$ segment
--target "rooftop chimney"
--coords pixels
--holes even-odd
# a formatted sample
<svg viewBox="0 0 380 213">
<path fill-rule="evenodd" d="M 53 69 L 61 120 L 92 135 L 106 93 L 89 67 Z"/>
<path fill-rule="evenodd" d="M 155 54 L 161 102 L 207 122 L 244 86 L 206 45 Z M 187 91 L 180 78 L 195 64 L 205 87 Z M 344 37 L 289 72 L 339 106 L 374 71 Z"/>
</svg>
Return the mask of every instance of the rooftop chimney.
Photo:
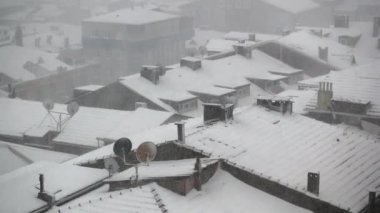
<svg viewBox="0 0 380 213">
<path fill-rule="evenodd" d="M 318 55 L 320 59 L 326 61 L 327 63 L 328 59 L 328 55 L 329 55 L 328 51 L 328 47 L 322 48 L 323 47 L 318 47 Z"/>
<path fill-rule="evenodd" d="M 226 104 L 226 105 L 211 103 L 205 103 L 204 105 L 203 103 L 204 109 L 204 122 L 206 123 L 214 121 L 226 121 L 232 119 L 233 119 L 233 115 L 234 105 L 232 104 Z"/>
<path fill-rule="evenodd" d="M 317 108 L 322 109 L 327 109 L 331 106 L 331 102 L 333 95 L 332 87 L 332 83 L 326 82 L 320 82 L 319 85 L 318 95 L 317 102 Z"/>
<path fill-rule="evenodd" d="M 308 172 L 307 188 L 307 192 L 308 191 L 314 194 L 318 195 L 319 193 L 320 178 L 320 174 L 318 173 Z"/>
<path fill-rule="evenodd" d="M 245 57 L 248 59 L 252 58 L 252 49 L 251 45 L 246 44 L 244 43 L 241 43 L 233 45 L 233 47 L 236 53 Z"/>
<path fill-rule="evenodd" d="M 256 34 L 254 33 L 250 33 L 248 36 L 248 40 L 251 41 L 256 41 Z"/>
<path fill-rule="evenodd" d="M 335 15 L 334 18 L 334 24 L 335 28 L 349 28 L 349 16 L 347 15 Z"/>
<path fill-rule="evenodd" d="M 368 209 L 368 213 L 375 213 L 376 211 L 376 192 L 374 191 L 370 191 L 369 194 L 369 200 Z"/>
<path fill-rule="evenodd" d="M 180 60 L 180 66 L 183 67 L 187 67 L 193 70 L 196 70 L 201 68 L 202 66 L 202 61 L 199 59 L 192 57 L 185 57 Z"/>
<path fill-rule="evenodd" d="M 199 191 L 201 191 L 202 187 L 201 171 L 202 169 L 201 160 L 198 158 L 196 159 L 195 168 L 194 168 L 196 172 L 195 171 L 194 178 L 194 187 Z"/>
<path fill-rule="evenodd" d="M 142 68 L 141 72 L 140 70 L 140 75 L 150 81 L 155 84 L 158 84 L 159 82 L 160 71 L 160 67 L 158 66 L 150 66 L 144 65 Z"/>
<path fill-rule="evenodd" d="M 380 27 L 380 17 L 374 17 L 373 26 L 373 37 L 377 37 L 379 35 Z"/>
<path fill-rule="evenodd" d="M 174 124 L 177 125 L 177 131 L 178 137 L 178 141 L 183 144 L 185 143 L 185 123 L 183 122 L 178 122 Z"/>
</svg>

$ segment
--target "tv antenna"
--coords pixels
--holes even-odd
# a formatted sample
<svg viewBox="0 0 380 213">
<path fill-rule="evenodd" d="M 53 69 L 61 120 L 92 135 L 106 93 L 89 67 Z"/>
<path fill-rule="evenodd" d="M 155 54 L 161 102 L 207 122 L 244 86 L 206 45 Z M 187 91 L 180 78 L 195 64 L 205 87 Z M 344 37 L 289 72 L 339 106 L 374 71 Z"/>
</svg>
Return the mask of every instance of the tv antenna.
<svg viewBox="0 0 380 213">
<path fill-rule="evenodd" d="M 47 99 L 42 103 L 44 108 L 46 109 L 48 113 L 47 114 L 42 121 L 39 126 L 41 126 L 44 121 L 45 121 L 47 117 L 50 117 L 56 124 L 56 129 L 59 133 L 62 129 L 62 127 L 64 123 L 76 113 L 78 112 L 79 108 L 79 104 L 75 102 L 74 101 L 69 103 L 67 106 L 67 113 L 65 112 L 53 111 L 55 103 L 49 99 Z M 62 116 L 67 116 L 69 117 L 64 120 L 62 120 Z M 58 119 L 54 116 L 54 114 L 57 115 Z"/>
</svg>

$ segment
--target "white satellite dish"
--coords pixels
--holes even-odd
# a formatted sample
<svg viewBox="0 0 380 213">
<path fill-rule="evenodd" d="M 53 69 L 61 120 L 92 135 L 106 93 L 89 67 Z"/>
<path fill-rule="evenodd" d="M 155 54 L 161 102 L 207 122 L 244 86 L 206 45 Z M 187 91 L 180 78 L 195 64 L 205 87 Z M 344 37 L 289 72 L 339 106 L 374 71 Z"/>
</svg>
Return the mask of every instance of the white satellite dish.
<svg viewBox="0 0 380 213">
<path fill-rule="evenodd" d="M 112 174 L 113 174 L 118 172 L 120 167 L 119 166 L 119 165 L 115 159 L 113 158 L 106 158 L 105 160 L 104 158 L 104 163 L 105 169 L 107 169 L 111 175 Z"/>
<path fill-rule="evenodd" d="M 157 148 L 155 144 L 151 142 L 145 142 L 140 145 L 139 146 L 136 151 L 136 157 L 139 162 L 143 162 L 148 163 L 153 160 L 155 159 L 157 152 Z"/>
<path fill-rule="evenodd" d="M 48 99 L 44 101 L 43 104 L 44 107 L 47 111 L 51 111 L 54 107 L 54 103 L 50 100 Z"/>
<path fill-rule="evenodd" d="M 70 102 L 67 106 L 67 112 L 71 115 L 69 116 L 73 116 L 76 112 L 77 113 L 79 109 L 79 104 L 77 102 L 73 101 L 74 102 Z"/>
</svg>

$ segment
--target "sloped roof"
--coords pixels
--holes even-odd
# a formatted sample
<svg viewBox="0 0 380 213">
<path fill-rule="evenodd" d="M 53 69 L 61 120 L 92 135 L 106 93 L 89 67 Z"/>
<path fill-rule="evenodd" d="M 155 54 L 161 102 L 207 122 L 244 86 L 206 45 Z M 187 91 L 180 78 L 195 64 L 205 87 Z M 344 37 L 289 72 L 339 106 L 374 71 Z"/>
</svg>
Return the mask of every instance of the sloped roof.
<svg viewBox="0 0 380 213">
<path fill-rule="evenodd" d="M 375 190 L 378 194 L 380 190 L 380 141 L 375 136 L 356 128 L 345 125 L 330 125 L 298 114 L 286 115 L 257 106 L 252 106 L 235 110 L 234 121 L 216 123 L 211 126 L 204 126 L 201 119 L 189 120 L 186 126 L 186 146 L 212 154 L 211 158 L 222 158 L 234 163 L 238 166 L 247 168 L 257 175 L 280 183 L 314 198 L 314 195 L 306 191 L 307 173 L 311 171 L 320 173 L 320 192 L 318 198 L 341 208 L 348 209 L 353 212 L 358 212 L 368 204 L 368 189 Z M 133 141 L 142 141 L 149 140 L 158 143 L 170 140 L 176 139 L 176 127 L 172 125 L 167 125 L 129 137 Z M 92 159 L 113 151 L 108 147 L 108 151 L 104 149 L 86 159 Z"/>
<path fill-rule="evenodd" d="M 95 147 L 104 146 L 103 141 L 98 141 L 98 138 L 105 138 L 117 140 L 122 137 L 128 137 L 130 134 L 161 125 L 173 115 L 173 113 L 161 111 L 152 110 L 144 108 L 139 108 L 135 111 L 123 111 L 106 109 L 81 107 L 78 112 L 67 122 L 59 135 L 54 139 L 53 143 L 67 143 Z"/>
<path fill-rule="evenodd" d="M 60 134 L 55 138 L 54 142 L 61 142 L 96 147 L 103 144 L 98 144 L 97 137 L 106 137 L 115 139 L 126 136 L 133 133 L 160 125 L 174 115 L 173 113 L 161 111 L 152 110 L 144 108 L 139 108 L 135 111 L 126 111 L 85 107 L 80 107 L 78 112 L 70 118 L 67 114 L 62 116 L 63 125 Z M 12 136 L 21 137 L 25 134 L 34 134 L 51 130 L 57 131 L 57 125 L 58 115 L 54 113 L 49 114 L 43 106 L 41 102 L 29 101 L 18 99 L 14 99 L 0 98 L 0 110 L 3 114 L 0 117 L 0 134 Z M 55 104 L 53 111 L 57 111 L 67 113 L 66 109 L 66 105 L 60 104 Z"/>
<path fill-rule="evenodd" d="M 357 64 L 364 64 L 371 61 L 363 57 L 359 54 L 355 54 L 354 50 L 351 48 L 341 44 L 329 38 L 321 37 L 317 36 L 311 32 L 305 31 L 299 31 L 290 34 L 290 35 L 282 37 L 278 39 L 273 41 L 289 47 L 294 49 L 318 60 L 320 60 L 318 54 L 318 47 L 324 48 L 328 46 L 328 61 L 324 62 L 331 65 L 337 69 L 343 69 L 348 68 L 352 66 L 352 56 L 354 55 L 356 59 Z"/>
<path fill-rule="evenodd" d="M 76 157 L 76 155 L 58 152 L 42 149 L 26 146 L 19 145 L 11 143 L 0 141 L 0 161 L 3 162 L 0 166 L 0 175 L 1 175 L 30 164 L 37 161 L 48 161 L 55 162 L 59 163 Z M 8 161 L 10 163 L 4 163 Z"/>
<path fill-rule="evenodd" d="M 43 67 L 52 74 L 56 73 L 59 66 L 68 68 L 66 69 L 71 69 L 70 66 L 62 62 L 57 59 L 57 54 L 50 53 L 25 47 L 21 47 L 13 45 L 0 47 L 0 62 L 2 65 L 0 68 L 0 72 L 1 72 L 13 79 L 17 81 L 22 81 L 33 80 L 39 77 L 24 68 L 24 64 L 29 61 Z M 43 62 L 38 63 L 40 57 Z"/>
<path fill-rule="evenodd" d="M 206 211 L 210 213 L 230 212 L 249 213 L 253 212 L 268 213 L 275 213 L 279 212 L 288 213 L 306 213 L 310 211 L 296 206 L 252 187 L 238 180 L 228 173 L 222 170 L 218 170 L 214 175 L 206 184 L 202 185 L 202 191 L 193 190 L 185 196 L 181 196 L 161 187 L 157 187 L 157 190 L 160 196 L 163 200 L 169 212 L 197 213 Z"/>
<path fill-rule="evenodd" d="M 59 200 L 67 196 L 93 184 L 100 181 L 108 176 L 108 172 L 103 169 L 96 169 L 76 166 L 68 164 L 62 164 L 42 162 L 38 162 L 6 174 L 1 176 L 0 177 L 0 185 L 2 190 L 0 190 L 0 198 L 3 202 L 0 206 L 0 212 L 30 212 L 47 205 L 47 203 L 37 198 L 38 191 L 35 187 L 39 185 L 39 174 L 44 174 L 45 184 L 45 189 L 48 193 L 55 194 L 55 199 Z"/>
<path fill-rule="evenodd" d="M 333 85 L 333 99 L 359 103 L 366 103 L 370 102 L 371 105 L 367 114 L 372 115 L 380 115 L 380 99 L 379 95 L 380 87 L 380 73 L 378 72 L 379 62 L 376 62 L 340 71 L 333 71 L 326 75 L 320 76 L 316 78 L 307 79 L 299 82 L 299 85 L 307 85 L 310 87 L 318 88 L 319 82 L 331 82 Z"/>
<path fill-rule="evenodd" d="M 95 194 L 88 196 L 84 199 L 80 198 L 62 206 L 53 208 L 50 212 L 57 212 L 58 210 L 63 213 L 68 212 L 89 212 L 100 213 L 105 212 L 109 213 L 118 212 L 151 213 L 162 213 L 162 212 L 158 204 L 152 191 L 153 190 L 158 187 L 157 184 L 149 184 L 140 187 L 117 191 L 104 193 Z"/>
</svg>

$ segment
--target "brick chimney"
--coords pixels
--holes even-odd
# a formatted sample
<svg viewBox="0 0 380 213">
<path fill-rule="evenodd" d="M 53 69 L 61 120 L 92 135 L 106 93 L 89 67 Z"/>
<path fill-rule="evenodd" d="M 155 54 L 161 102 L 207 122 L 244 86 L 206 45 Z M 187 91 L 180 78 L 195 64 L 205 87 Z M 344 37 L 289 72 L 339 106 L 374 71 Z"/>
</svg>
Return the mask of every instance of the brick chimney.
<svg viewBox="0 0 380 213">
<path fill-rule="evenodd" d="M 178 141 L 183 144 L 185 143 L 185 123 L 183 122 L 176 122 L 175 124 L 177 127 Z"/>
<path fill-rule="evenodd" d="M 334 27 L 337 28 L 349 28 L 349 16 L 347 15 L 335 15 L 334 18 Z"/>
<path fill-rule="evenodd" d="M 180 66 L 183 67 L 187 67 L 195 71 L 196 70 L 201 68 L 202 66 L 202 61 L 199 59 L 192 57 L 185 57 L 180 60 Z"/>
<path fill-rule="evenodd" d="M 236 53 L 237 54 L 241 55 L 248 59 L 252 58 L 252 49 L 251 45 L 249 45 L 244 43 L 241 43 L 233 45 L 233 47 Z"/>
<path fill-rule="evenodd" d="M 308 191 L 314 194 L 319 195 L 320 179 L 320 174 L 318 173 L 308 172 L 307 187 L 307 191 Z"/>
<path fill-rule="evenodd" d="M 323 47 L 318 47 L 318 55 L 320 59 L 326 61 L 326 62 L 328 61 L 328 57 L 329 53 L 328 47 L 322 48 Z"/>
<path fill-rule="evenodd" d="M 326 82 L 320 82 L 319 85 L 318 95 L 317 106 L 318 109 L 327 109 L 331 106 L 331 102 L 333 95 L 332 87 L 332 83 Z"/>
<path fill-rule="evenodd" d="M 160 72 L 161 74 L 160 67 L 158 66 L 150 66 L 144 65 L 141 70 L 140 73 L 141 76 L 155 84 L 158 84 L 159 82 Z"/>
<path fill-rule="evenodd" d="M 373 26 L 373 37 L 375 37 L 379 36 L 380 26 L 380 17 L 374 17 Z"/>
<path fill-rule="evenodd" d="M 226 105 L 210 103 L 205 103 L 203 104 L 204 108 L 204 122 L 206 123 L 216 121 L 225 121 L 233 119 L 233 115 L 234 105 L 232 104 L 226 104 Z"/>
</svg>

